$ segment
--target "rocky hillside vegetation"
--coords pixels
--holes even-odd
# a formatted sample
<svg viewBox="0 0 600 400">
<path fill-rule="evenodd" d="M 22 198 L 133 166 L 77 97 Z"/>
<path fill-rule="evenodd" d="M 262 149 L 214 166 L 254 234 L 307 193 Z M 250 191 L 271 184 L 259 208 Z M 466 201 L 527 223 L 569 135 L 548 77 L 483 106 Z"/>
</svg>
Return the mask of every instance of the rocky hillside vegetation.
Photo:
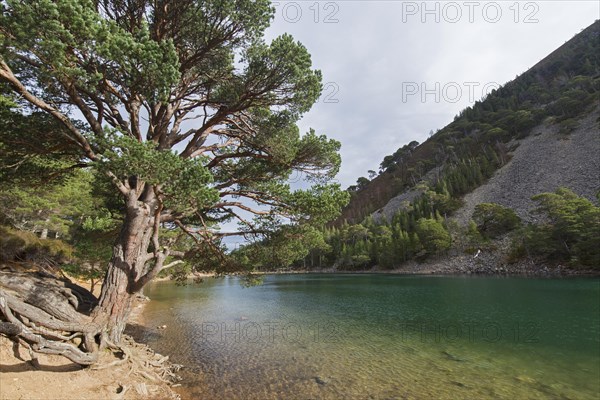
<svg viewBox="0 0 600 400">
<path fill-rule="evenodd" d="M 398 268 L 415 261 L 420 264 L 450 257 L 474 258 L 484 249 L 486 254 L 497 253 L 505 264 L 528 260 L 532 263 L 560 263 L 571 268 L 600 268 L 600 253 L 596 248 L 600 240 L 600 210 L 597 197 L 600 190 L 600 120 L 599 116 L 600 70 L 600 21 L 597 21 L 526 72 L 460 113 L 454 120 L 423 143 L 410 142 L 384 158 L 378 175 L 369 179 L 362 177 L 350 189 L 352 199 L 340 218 L 326 229 L 326 245 L 315 249 L 301 263 L 308 268 L 320 268 L 334 265 L 337 269 Z"/>
<path fill-rule="evenodd" d="M 463 225 L 468 224 L 477 205 L 483 203 L 497 203 L 514 210 L 521 219 L 528 222 L 536 222 L 536 203 L 531 197 L 544 192 L 552 192 L 561 187 L 565 187 L 588 199 L 593 200 L 600 189 L 600 131 L 598 123 L 599 109 L 594 109 L 591 113 L 580 118 L 578 127 L 568 135 L 561 133 L 558 125 L 546 122 L 535 128 L 531 135 L 517 142 L 518 146 L 511 154 L 511 160 L 501 168 L 484 184 L 464 196 L 464 204 L 455 214 L 456 219 Z"/>
</svg>

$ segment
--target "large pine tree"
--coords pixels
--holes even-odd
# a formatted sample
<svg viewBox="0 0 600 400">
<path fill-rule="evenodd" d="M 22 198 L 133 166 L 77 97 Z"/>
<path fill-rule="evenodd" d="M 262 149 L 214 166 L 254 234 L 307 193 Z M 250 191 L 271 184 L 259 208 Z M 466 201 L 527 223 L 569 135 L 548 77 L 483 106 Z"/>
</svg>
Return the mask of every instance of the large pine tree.
<svg viewBox="0 0 600 400">
<path fill-rule="evenodd" d="M 218 249 L 219 238 L 240 233 L 219 231 L 216 224 L 231 220 L 238 221 L 242 235 L 262 236 L 284 224 L 295 226 L 318 225 L 335 216 L 347 198 L 337 185 L 328 184 L 339 168 L 339 143 L 311 131 L 301 136 L 296 123 L 321 94 L 321 72 L 312 69 L 310 56 L 305 47 L 286 34 L 266 43 L 262 38 L 274 12 L 268 0 L 112 0 L 7 0 L 0 4 L 0 81 L 9 86 L 24 116 L 33 111 L 47 113 L 60 128 L 45 132 L 57 144 L 48 151 L 77 153 L 76 167 L 93 168 L 110 177 L 125 206 L 122 229 L 115 243 L 98 304 L 90 317 L 73 314 L 53 326 L 42 309 L 26 318 L 31 322 L 48 328 L 50 335 L 24 337 L 39 350 L 63 354 L 80 363 L 94 363 L 97 343 L 119 342 L 134 296 L 163 269 L 185 256 L 160 236 L 164 229 L 178 229 L 203 248 Z M 26 315 L 29 309 L 16 298 L 0 290 L 0 305 L 7 318 L 16 321 L 13 314 Z M 80 332 L 86 339 L 81 347 L 56 341 L 55 331 Z M 314 186 L 293 192 L 287 182 L 292 171 L 301 171 Z"/>
</svg>

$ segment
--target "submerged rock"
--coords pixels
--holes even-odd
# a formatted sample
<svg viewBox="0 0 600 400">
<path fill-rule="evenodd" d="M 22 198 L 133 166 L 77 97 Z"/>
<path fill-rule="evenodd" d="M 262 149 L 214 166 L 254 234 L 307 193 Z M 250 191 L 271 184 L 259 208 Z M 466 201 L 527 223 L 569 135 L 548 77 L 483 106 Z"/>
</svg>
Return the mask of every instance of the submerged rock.
<svg viewBox="0 0 600 400">
<path fill-rule="evenodd" d="M 314 377 L 315 382 L 320 385 L 324 385 L 328 384 L 328 381 L 318 376 Z"/>
<path fill-rule="evenodd" d="M 524 375 L 520 375 L 515 378 L 515 379 L 520 382 L 531 384 L 532 384 L 536 383 L 535 379 L 531 377 Z"/>
<path fill-rule="evenodd" d="M 446 351 L 443 351 L 441 352 L 447 359 L 458 362 L 463 362 L 467 360 L 461 358 Z"/>
</svg>

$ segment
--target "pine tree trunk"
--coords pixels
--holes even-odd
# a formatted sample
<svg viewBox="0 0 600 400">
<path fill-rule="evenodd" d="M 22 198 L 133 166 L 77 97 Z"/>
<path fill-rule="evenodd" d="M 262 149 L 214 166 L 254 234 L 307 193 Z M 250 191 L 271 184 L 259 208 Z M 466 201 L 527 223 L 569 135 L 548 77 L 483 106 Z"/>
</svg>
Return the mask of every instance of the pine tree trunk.
<svg viewBox="0 0 600 400">
<path fill-rule="evenodd" d="M 98 305 L 93 312 L 94 322 L 104 327 L 104 332 L 109 340 L 113 343 L 119 343 L 132 307 L 133 297 L 143 288 L 136 285 L 137 281 L 146 271 L 147 256 L 154 227 L 154 202 L 152 196 L 147 196 L 144 202 L 139 201 L 129 202 L 125 220 L 119 236 L 113 248 L 113 255 L 104 279 Z"/>
<path fill-rule="evenodd" d="M 108 338 L 112 343 L 119 343 L 131 309 L 133 294 L 130 290 L 130 282 L 129 269 L 127 264 L 124 259 L 119 259 L 115 255 L 109 265 L 107 273 L 105 277 L 98 305 L 94 311 L 94 321 L 103 325 Z"/>
</svg>

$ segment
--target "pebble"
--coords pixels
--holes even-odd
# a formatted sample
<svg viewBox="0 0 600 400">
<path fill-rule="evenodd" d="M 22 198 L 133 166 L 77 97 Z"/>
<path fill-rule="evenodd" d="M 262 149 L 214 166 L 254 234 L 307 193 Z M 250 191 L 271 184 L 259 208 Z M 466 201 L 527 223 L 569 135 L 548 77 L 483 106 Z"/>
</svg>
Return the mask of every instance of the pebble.
<svg viewBox="0 0 600 400">
<path fill-rule="evenodd" d="M 329 382 L 325 380 L 320 377 L 319 378 L 318 376 L 314 378 L 315 382 L 320 385 L 325 385 Z"/>
</svg>

